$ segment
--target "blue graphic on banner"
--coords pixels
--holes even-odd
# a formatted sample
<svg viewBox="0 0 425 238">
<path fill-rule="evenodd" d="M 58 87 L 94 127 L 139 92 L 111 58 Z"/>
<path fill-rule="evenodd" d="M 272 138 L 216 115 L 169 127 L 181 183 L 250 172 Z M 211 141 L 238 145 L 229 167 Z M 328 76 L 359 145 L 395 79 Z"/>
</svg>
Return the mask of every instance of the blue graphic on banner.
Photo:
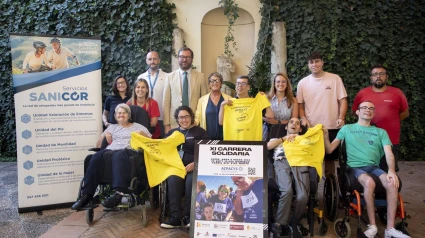
<svg viewBox="0 0 425 238">
<path fill-rule="evenodd" d="M 27 155 L 31 153 L 32 153 L 32 147 L 28 145 L 24 146 L 22 150 L 24 154 L 28 154 Z"/>
<path fill-rule="evenodd" d="M 22 132 L 22 136 L 24 139 L 28 139 L 31 138 L 32 134 L 31 131 L 27 130 L 25 130 Z"/>
<path fill-rule="evenodd" d="M 21 116 L 21 120 L 23 123 L 27 123 L 31 121 L 31 116 L 27 114 L 25 114 Z"/>
<path fill-rule="evenodd" d="M 29 169 L 33 168 L 33 162 L 28 160 L 29 161 L 24 162 L 23 167 L 28 170 L 31 170 Z"/>
<path fill-rule="evenodd" d="M 15 94 L 24 91 L 37 87 L 54 82 L 66 79 L 72 77 L 80 75 L 97 70 L 101 69 L 101 61 L 97 61 L 90 64 L 79 66 L 74 68 L 70 68 L 45 72 L 34 74 L 13 74 L 14 90 Z"/>
<path fill-rule="evenodd" d="M 26 176 L 24 180 L 25 184 L 30 185 L 34 183 L 34 178 L 31 176 Z"/>
</svg>

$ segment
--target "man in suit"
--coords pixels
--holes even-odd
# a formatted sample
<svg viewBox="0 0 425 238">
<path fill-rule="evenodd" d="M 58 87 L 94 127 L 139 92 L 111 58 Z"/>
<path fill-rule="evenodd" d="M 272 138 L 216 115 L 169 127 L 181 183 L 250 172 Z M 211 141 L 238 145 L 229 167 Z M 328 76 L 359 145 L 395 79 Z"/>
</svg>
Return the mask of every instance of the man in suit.
<svg viewBox="0 0 425 238">
<path fill-rule="evenodd" d="M 168 74 L 165 80 L 162 108 L 163 106 L 163 118 L 165 133 L 168 133 L 169 130 L 178 126 L 173 116 L 176 109 L 180 106 L 185 105 L 190 107 L 194 111 L 196 111 L 198 101 L 200 97 L 208 93 L 208 85 L 207 81 L 204 77 L 204 74 L 193 69 L 192 70 L 193 52 L 189 47 L 183 47 L 178 51 L 179 69 Z"/>
</svg>

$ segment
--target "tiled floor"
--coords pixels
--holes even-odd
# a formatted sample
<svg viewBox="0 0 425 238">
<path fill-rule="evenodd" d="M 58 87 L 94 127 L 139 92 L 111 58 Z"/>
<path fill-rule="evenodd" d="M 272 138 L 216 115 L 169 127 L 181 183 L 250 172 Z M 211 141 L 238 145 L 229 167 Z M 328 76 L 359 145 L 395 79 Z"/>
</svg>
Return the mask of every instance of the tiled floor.
<svg viewBox="0 0 425 238">
<path fill-rule="evenodd" d="M 95 210 L 94 223 L 90 226 L 85 223 L 85 212 L 74 212 L 44 234 L 42 237 L 59 237 L 63 238 L 68 237 L 157 237 L 189 237 L 188 231 L 178 229 L 170 230 L 160 229 L 158 221 L 159 211 L 148 209 L 148 222 L 146 227 L 142 227 L 140 215 L 140 206 L 129 211 L 124 211 L 105 213 L 100 206 Z M 425 231 L 425 162 L 401 162 L 399 175 L 403 180 L 403 187 L 402 194 L 408 216 L 408 229 L 412 237 L 424 237 Z M 329 229 L 325 237 L 336 237 L 333 227 L 333 223 L 326 219 Z M 352 238 L 356 236 L 357 221 L 353 218 L 350 222 L 352 233 Z M 379 237 L 384 237 L 384 231 L 385 227 L 377 217 L 379 233 Z M 342 217 L 343 211 L 340 212 L 338 217 Z M 317 236 L 317 224 L 315 237 Z M 365 229 L 365 225 L 361 226 Z"/>
</svg>

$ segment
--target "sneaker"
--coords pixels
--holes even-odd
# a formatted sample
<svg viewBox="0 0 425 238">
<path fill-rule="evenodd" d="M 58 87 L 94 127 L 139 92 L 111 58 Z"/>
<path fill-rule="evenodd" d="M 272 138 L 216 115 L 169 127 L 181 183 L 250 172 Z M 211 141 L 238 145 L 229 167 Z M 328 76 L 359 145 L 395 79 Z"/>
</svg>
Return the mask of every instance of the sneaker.
<svg viewBox="0 0 425 238">
<path fill-rule="evenodd" d="M 103 201 L 102 204 L 105 208 L 113 208 L 119 205 L 120 204 L 123 197 L 124 196 L 118 193 L 116 193 L 114 194 Z"/>
<path fill-rule="evenodd" d="M 273 223 L 271 226 L 271 236 L 269 236 L 275 238 L 280 237 L 281 231 L 282 228 L 280 227 L 282 227 L 281 224 L 277 223 Z"/>
<path fill-rule="evenodd" d="M 388 230 L 387 228 L 385 231 L 385 238 L 392 238 L 390 237 L 399 238 L 410 238 L 410 236 L 405 234 L 400 231 L 395 229 L 396 228 L 392 228 Z"/>
<path fill-rule="evenodd" d="M 309 232 L 310 231 L 301 224 L 298 224 L 298 228 L 302 236 L 308 236 Z"/>
<path fill-rule="evenodd" d="M 366 231 L 364 233 L 365 236 L 369 238 L 374 238 L 377 233 L 378 230 L 376 225 L 368 225 L 368 227 Z"/>
<path fill-rule="evenodd" d="M 190 217 L 187 216 L 183 218 L 183 223 L 185 228 L 190 228 Z"/>
<path fill-rule="evenodd" d="M 160 225 L 161 228 L 171 229 L 173 228 L 177 228 L 181 226 L 181 222 L 179 218 L 174 217 L 170 217 L 168 221 L 165 222 Z"/>
<path fill-rule="evenodd" d="M 281 228 L 281 236 L 286 237 L 291 237 L 292 233 L 292 230 L 290 226 L 288 225 L 282 225 Z"/>
</svg>

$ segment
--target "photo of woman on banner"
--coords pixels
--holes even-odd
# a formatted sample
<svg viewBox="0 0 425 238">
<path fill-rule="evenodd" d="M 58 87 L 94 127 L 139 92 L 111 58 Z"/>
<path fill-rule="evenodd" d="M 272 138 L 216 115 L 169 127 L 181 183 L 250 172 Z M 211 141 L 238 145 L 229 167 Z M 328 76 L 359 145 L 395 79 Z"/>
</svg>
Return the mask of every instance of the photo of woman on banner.
<svg viewBox="0 0 425 238">
<path fill-rule="evenodd" d="M 230 190 L 229 186 L 228 186 L 224 184 L 218 187 L 217 194 L 208 199 L 209 203 L 213 204 L 214 218 L 214 220 L 219 221 L 224 221 L 228 222 L 230 219 L 232 215 L 233 205 L 232 201 L 229 197 Z"/>
<path fill-rule="evenodd" d="M 262 212 L 263 204 L 263 179 L 261 178 L 248 177 L 238 176 L 232 176 L 231 178 L 234 183 L 237 187 L 236 192 L 236 196 L 234 202 L 234 209 L 237 215 L 242 216 L 243 214 L 243 222 L 248 223 L 263 223 L 263 216 Z"/>
<path fill-rule="evenodd" d="M 23 64 L 22 68 L 24 73 L 32 73 L 44 71 L 51 70 L 51 69 L 48 64 L 46 53 L 46 47 L 47 47 L 45 43 L 41 41 L 34 41 L 33 44 L 34 49 L 35 47 L 35 52 L 32 51 L 27 54 L 23 62 Z"/>
</svg>

